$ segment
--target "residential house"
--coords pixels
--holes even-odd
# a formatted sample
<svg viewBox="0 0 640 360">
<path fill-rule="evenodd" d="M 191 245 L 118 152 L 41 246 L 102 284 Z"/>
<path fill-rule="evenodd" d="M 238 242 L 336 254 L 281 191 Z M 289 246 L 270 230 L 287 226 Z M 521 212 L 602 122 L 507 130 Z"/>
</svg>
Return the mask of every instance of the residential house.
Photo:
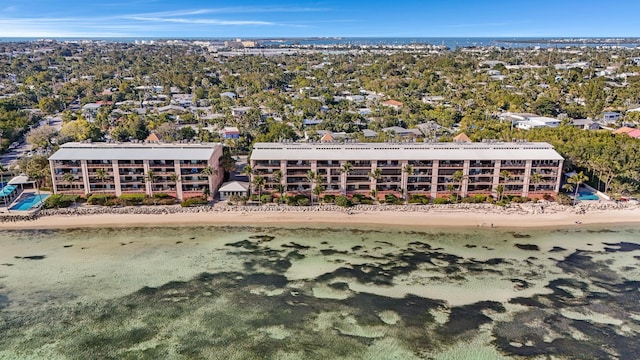
<svg viewBox="0 0 640 360">
<path fill-rule="evenodd" d="M 406 129 L 402 127 L 398 126 L 392 126 L 394 127 L 390 127 L 384 128 L 383 127 L 382 132 L 390 132 L 396 135 L 403 137 L 419 137 L 423 135 L 421 131 L 418 129 Z"/>
<path fill-rule="evenodd" d="M 54 194 L 109 194 L 117 196 L 124 194 L 146 194 L 150 196 L 160 192 L 182 199 L 209 194 L 215 195 L 223 177 L 223 172 L 218 161 L 222 155 L 223 145 L 216 143 L 181 143 L 177 144 L 145 143 L 65 143 L 49 159 Z M 211 169 L 211 175 L 202 174 L 206 168 Z M 71 181 L 65 179 L 71 173 Z"/>
<path fill-rule="evenodd" d="M 253 108 L 249 107 L 231 107 L 230 109 L 233 116 L 236 117 L 241 117 L 247 112 Z"/>
<path fill-rule="evenodd" d="M 238 128 L 236 127 L 222 127 L 224 128 L 220 130 L 220 136 L 224 139 L 239 139 L 240 137 L 240 132 Z"/>
<path fill-rule="evenodd" d="M 558 119 L 540 116 L 535 114 L 527 113 L 513 113 L 508 112 L 497 115 L 501 121 L 510 121 L 512 125 L 518 128 L 522 129 L 527 130 L 538 127 L 557 127 L 560 125 L 561 121 Z"/>
<path fill-rule="evenodd" d="M 221 98 L 226 98 L 224 97 L 234 100 L 237 98 L 237 94 L 233 92 L 224 92 L 219 94 Z"/>
<path fill-rule="evenodd" d="M 559 192 L 562 173 L 563 158 L 547 143 L 504 142 L 478 143 L 370 143 L 336 142 L 332 143 L 255 143 L 249 163 L 254 171 L 251 177 L 260 176 L 265 179 L 265 190 L 274 192 L 281 184 L 289 194 L 301 193 L 310 195 L 313 186 L 306 177 L 309 170 L 323 176 L 325 188 L 324 194 L 369 195 L 374 191 L 381 198 L 388 194 L 404 197 L 416 194 L 426 195 L 432 198 L 451 196 L 451 184 L 462 197 L 478 194 L 498 196 L 500 192 L 507 195 L 541 197 Z M 531 176 L 535 173 L 541 175 L 542 179 L 534 183 Z M 462 171 L 462 180 L 455 181 L 453 175 Z M 377 169 L 381 170 L 379 178 L 370 176 Z M 279 183 L 274 175 L 277 171 L 282 175 Z M 506 170 L 510 175 L 506 179 L 500 174 Z"/>
<path fill-rule="evenodd" d="M 575 119 L 571 121 L 571 125 L 585 130 L 596 130 L 600 128 L 600 125 L 592 120 L 588 119 Z"/>
<path fill-rule="evenodd" d="M 401 109 L 403 107 L 403 103 L 399 101 L 395 100 L 388 100 L 384 102 L 381 105 L 393 108 L 397 110 Z"/>
<path fill-rule="evenodd" d="M 91 121 L 97 116 L 99 110 L 102 105 L 103 104 L 93 103 L 88 103 L 83 106 L 82 107 L 82 113 L 84 117 Z"/>
<path fill-rule="evenodd" d="M 622 115 L 620 113 L 616 112 L 604 112 L 601 119 L 603 123 L 607 124 L 614 123 L 620 119 Z"/>
<path fill-rule="evenodd" d="M 233 181 L 229 181 L 231 182 L 226 182 L 222 184 L 218 191 L 220 200 L 223 201 L 229 200 L 230 196 L 239 196 L 246 199 L 249 195 L 249 190 L 250 184 L 247 182 Z"/>
</svg>

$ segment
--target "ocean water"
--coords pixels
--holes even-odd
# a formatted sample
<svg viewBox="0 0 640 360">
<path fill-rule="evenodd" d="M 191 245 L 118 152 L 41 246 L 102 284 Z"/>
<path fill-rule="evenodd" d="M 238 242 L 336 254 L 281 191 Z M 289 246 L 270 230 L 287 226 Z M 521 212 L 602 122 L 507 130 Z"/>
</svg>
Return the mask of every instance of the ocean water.
<svg viewBox="0 0 640 360">
<path fill-rule="evenodd" d="M 511 357 L 573 359 L 640 358 L 640 230 L 630 226 L 590 227 L 579 226 L 545 230 L 395 228 L 379 226 L 344 228 L 324 225 L 315 227 L 278 227 L 204 226 L 0 231 L 0 359 L 161 359 L 506 359 Z"/>
<path fill-rule="evenodd" d="M 292 45 L 296 44 L 305 45 L 395 45 L 420 44 L 443 45 L 451 49 L 478 46 L 498 46 L 506 48 L 553 47 L 580 46 L 594 47 L 601 46 L 612 47 L 610 46 L 633 48 L 640 46 L 640 38 L 568 38 L 542 37 L 537 38 L 527 37 L 313 37 L 311 38 L 292 38 L 272 39 L 246 38 L 246 40 L 261 40 L 266 46 L 279 45 Z M 60 41 L 100 40 L 110 42 L 118 42 L 131 43 L 137 41 L 167 40 L 167 38 L 141 37 L 118 37 L 89 39 L 85 38 L 67 38 L 62 37 L 54 39 Z M 40 38 L 18 37 L 0 38 L 0 42 L 15 42 L 36 41 Z M 235 40 L 235 38 L 189 38 L 184 40 L 214 41 Z"/>
</svg>

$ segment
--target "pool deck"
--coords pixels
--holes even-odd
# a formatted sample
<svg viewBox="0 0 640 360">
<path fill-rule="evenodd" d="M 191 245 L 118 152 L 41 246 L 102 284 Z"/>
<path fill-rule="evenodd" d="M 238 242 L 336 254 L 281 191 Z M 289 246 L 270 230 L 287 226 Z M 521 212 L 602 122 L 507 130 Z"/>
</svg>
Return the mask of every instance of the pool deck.
<svg viewBox="0 0 640 360">
<path fill-rule="evenodd" d="M 37 196 L 39 192 L 31 190 L 25 190 L 18 196 L 9 204 L 5 208 L 4 206 L 0 207 L 0 212 L 4 215 L 18 215 L 22 216 L 26 214 L 32 214 L 39 210 L 44 202 L 46 198 L 41 200 L 37 206 L 33 206 L 27 210 L 22 210 L 10 209 L 20 203 L 20 201 L 24 199 L 25 196 L 32 194 Z M 48 197 L 52 194 L 50 192 L 46 192 L 40 191 L 40 197 L 44 196 Z"/>
</svg>

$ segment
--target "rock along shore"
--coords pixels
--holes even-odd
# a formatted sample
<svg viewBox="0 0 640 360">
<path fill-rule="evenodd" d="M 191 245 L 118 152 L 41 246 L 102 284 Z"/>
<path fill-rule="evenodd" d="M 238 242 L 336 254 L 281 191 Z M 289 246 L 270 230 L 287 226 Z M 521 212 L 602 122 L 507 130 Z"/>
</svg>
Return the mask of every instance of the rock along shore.
<svg viewBox="0 0 640 360">
<path fill-rule="evenodd" d="M 585 202 L 572 206 L 561 205 L 553 202 L 539 202 L 535 203 L 522 203 L 510 204 L 504 207 L 488 204 L 404 205 L 357 205 L 347 208 L 334 205 L 325 204 L 310 206 L 265 205 L 243 206 L 220 203 L 211 206 L 181 207 L 176 205 L 168 206 L 134 206 L 122 207 L 84 206 L 73 208 L 50 209 L 37 211 L 27 214 L 18 214 L 14 213 L 0 215 L 0 222 L 15 222 L 30 221 L 49 216 L 74 216 L 112 214 L 160 215 L 165 214 L 184 214 L 234 212 L 243 213 L 258 212 L 343 212 L 347 214 L 365 212 L 400 212 L 451 213 L 480 212 L 486 214 L 516 214 L 527 215 L 564 213 L 583 214 L 593 211 L 633 209 L 640 209 L 640 204 L 617 202 Z"/>
</svg>

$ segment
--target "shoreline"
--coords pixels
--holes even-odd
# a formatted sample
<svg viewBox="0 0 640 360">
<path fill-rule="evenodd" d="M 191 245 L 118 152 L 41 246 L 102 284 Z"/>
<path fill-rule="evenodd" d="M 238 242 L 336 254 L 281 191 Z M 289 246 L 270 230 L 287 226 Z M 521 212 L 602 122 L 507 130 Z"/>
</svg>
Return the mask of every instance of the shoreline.
<svg viewBox="0 0 640 360">
<path fill-rule="evenodd" d="M 323 226 L 331 225 L 343 227 L 354 226 L 406 226 L 414 228 L 470 228 L 474 227 L 527 228 L 545 228 L 587 225 L 620 225 L 640 223 L 640 207 L 617 209 L 601 209 L 581 211 L 560 211 L 540 213 L 528 213 L 511 209 L 502 210 L 470 207 L 471 208 L 430 208 L 411 211 L 395 210 L 350 209 L 340 211 L 332 209 L 307 211 L 280 209 L 270 209 L 266 211 L 251 209 L 226 209 L 214 208 L 207 211 L 188 212 L 144 213 L 129 213 L 57 214 L 41 216 L 36 219 L 1 223 L 2 229 L 54 229 L 104 227 L 173 226 L 180 225 L 221 225 Z"/>
</svg>

